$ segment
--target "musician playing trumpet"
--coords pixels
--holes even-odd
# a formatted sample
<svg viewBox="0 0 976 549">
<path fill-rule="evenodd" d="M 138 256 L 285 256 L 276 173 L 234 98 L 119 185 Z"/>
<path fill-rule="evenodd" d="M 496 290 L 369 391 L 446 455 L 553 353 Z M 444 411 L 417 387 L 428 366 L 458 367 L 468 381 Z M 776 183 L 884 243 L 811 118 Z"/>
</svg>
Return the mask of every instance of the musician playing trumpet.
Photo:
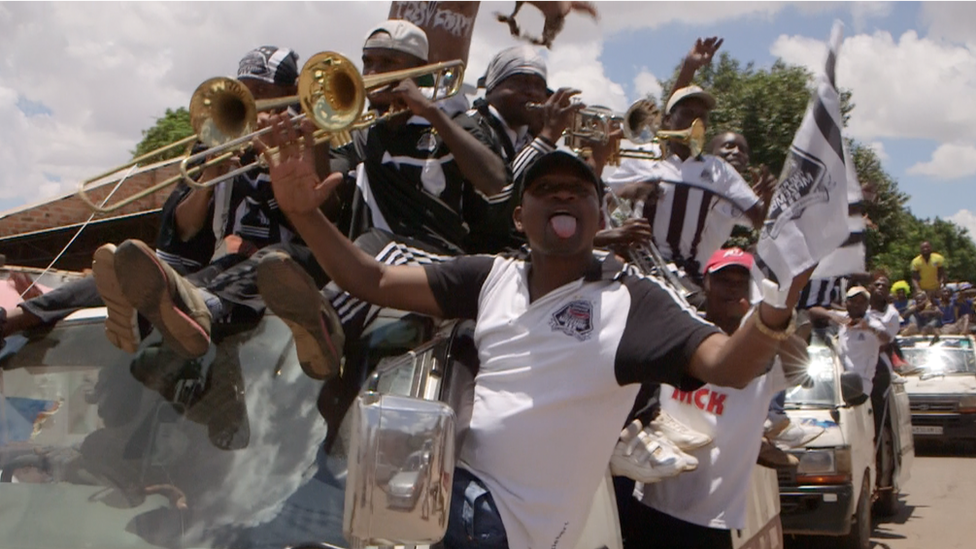
<svg viewBox="0 0 976 549">
<path fill-rule="evenodd" d="M 404 114 L 353 133 L 351 143 L 330 153 L 330 160 L 315 152 L 317 169 L 343 181 L 339 194 L 347 205 L 356 192 L 362 197 L 362 216 L 347 221 L 361 248 L 385 262 L 431 262 L 460 253 L 470 224 L 486 221 L 469 217 L 464 205 L 496 194 L 506 185 L 509 176 L 495 146 L 459 108 L 450 113 L 430 100 L 411 78 L 372 90 L 367 96 L 374 110 L 398 109 Z M 148 247 L 134 239 L 121 244 L 114 255 L 114 272 L 120 275 L 116 300 L 133 306 L 161 332 L 165 342 L 186 357 L 201 357 L 209 348 L 211 323 L 239 313 L 241 319 L 259 318 L 266 304 L 287 322 L 294 333 L 300 364 L 307 375 L 321 380 L 337 375 L 345 337 L 343 323 L 356 338 L 370 310 L 366 304 L 348 300 L 337 287 L 330 292 L 342 301 L 334 306 L 318 292 L 325 280 L 314 261 L 306 247 L 267 246 L 200 287 L 160 263 Z M 409 22 L 389 20 L 375 27 L 368 35 L 363 48 L 364 74 L 370 75 L 420 67 L 427 63 L 428 47 L 425 32 Z M 253 143 L 258 153 L 267 149 L 259 139 Z M 341 321 L 335 307 L 342 307 Z M 303 294 L 295 288 L 312 290 Z M 271 120 L 282 121 L 276 113 Z M 288 131 L 298 131 L 287 124 Z"/>
</svg>

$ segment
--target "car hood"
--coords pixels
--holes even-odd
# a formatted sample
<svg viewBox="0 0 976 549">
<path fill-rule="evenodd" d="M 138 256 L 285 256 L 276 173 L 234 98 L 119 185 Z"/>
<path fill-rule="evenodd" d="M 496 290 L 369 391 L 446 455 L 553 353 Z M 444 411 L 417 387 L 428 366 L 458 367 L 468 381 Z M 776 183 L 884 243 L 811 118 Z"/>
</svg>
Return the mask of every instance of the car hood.
<svg viewBox="0 0 976 549">
<path fill-rule="evenodd" d="M 838 423 L 834 421 L 830 414 L 830 410 L 824 409 L 803 409 L 799 410 L 788 410 L 787 414 L 794 423 L 810 426 L 817 426 L 826 429 L 821 435 L 809 443 L 806 447 L 813 448 L 827 448 L 845 446 L 848 444 Z"/>
<path fill-rule="evenodd" d="M 971 394 L 976 394 L 976 376 L 969 374 L 950 374 L 948 375 L 935 377 L 923 380 L 920 376 L 911 376 L 906 378 L 905 389 L 910 396 L 915 395 Z"/>
</svg>

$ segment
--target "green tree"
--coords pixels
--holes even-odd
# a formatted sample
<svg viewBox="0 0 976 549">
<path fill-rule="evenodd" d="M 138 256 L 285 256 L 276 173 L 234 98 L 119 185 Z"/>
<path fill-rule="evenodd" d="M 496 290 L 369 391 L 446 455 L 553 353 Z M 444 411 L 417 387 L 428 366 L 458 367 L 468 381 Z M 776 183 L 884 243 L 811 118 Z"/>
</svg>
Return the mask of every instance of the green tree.
<svg viewBox="0 0 976 549">
<path fill-rule="evenodd" d="M 156 119 L 155 124 L 150 128 L 142 131 L 143 138 L 131 154 L 135 158 L 194 134 L 191 124 L 188 110 L 184 106 L 175 110 L 166 109 L 164 116 Z M 152 158 L 144 163 L 150 163 L 176 157 L 185 154 L 187 149 L 181 148 L 174 148 Z"/>
<path fill-rule="evenodd" d="M 765 164 L 775 173 L 779 173 L 812 95 L 812 74 L 804 68 L 777 60 L 769 69 L 756 69 L 753 63 L 744 64 L 724 52 L 696 74 L 694 82 L 716 96 L 716 107 L 710 114 L 709 139 L 719 132 L 734 131 L 744 134 L 750 145 L 752 162 Z M 955 280 L 976 280 L 976 247 L 965 229 L 943 219 L 925 220 L 917 218 L 905 206 L 909 197 L 898 188 L 897 182 L 884 169 L 874 150 L 855 141 L 847 140 L 859 181 L 873 200 L 865 204 L 865 212 L 872 222 L 866 233 L 867 265 L 868 269 L 885 268 L 895 280 L 910 278 L 910 260 L 917 255 L 920 242 L 928 239 L 935 250 L 947 257 L 949 279 Z M 756 241 L 758 232 L 737 228 L 729 245 L 748 246 Z M 841 90 L 841 113 L 845 126 L 854 107 L 851 91 Z M 679 66 L 668 81 L 662 83 L 663 89 L 669 92 L 679 71 Z"/>
<path fill-rule="evenodd" d="M 776 174 L 781 170 L 791 143 L 801 122 L 812 93 L 812 75 L 806 68 L 776 60 L 769 69 L 756 69 L 751 62 L 744 65 L 724 51 L 713 63 L 704 67 L 696 73 L 694 83 L 708 90 L 716 99 L 716 107 L 710 114 L 708 139 L 720 132 L 733 131 L 743 134 L 749 142 L 754 163 L 765 164 Z M 850 91 L 841 90 L 841 110 L 845 126 L 853 107 Z M 663 89 L 670 91 L 680 69 L 680 64 L 674 71 L 672 78 L 662 84 Z"/>
</svg>

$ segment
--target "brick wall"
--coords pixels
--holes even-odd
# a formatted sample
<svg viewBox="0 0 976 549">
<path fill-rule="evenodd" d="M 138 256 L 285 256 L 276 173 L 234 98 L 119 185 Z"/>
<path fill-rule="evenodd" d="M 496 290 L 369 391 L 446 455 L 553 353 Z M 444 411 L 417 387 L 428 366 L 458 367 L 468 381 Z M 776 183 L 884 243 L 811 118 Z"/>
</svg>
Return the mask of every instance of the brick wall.
<svg viewBox="0 0 976 549">
<path fill-rule="evenodd" d="M 0 238 L 87 221 L 92 211 L 76 194 L 44 203 L 6 215 L 0 214 Z M 179 170 L 177 165 L 171 165 L 148 170 L 130 176 L 115 193 L 109 204 L 129 196 L 177 174 Z M 175 186 L 170 186 L 154 194 L 136 201 L 115 212 L 96 215 L 96 219 L 103 219 L 160 208 Z M 87 194 L 98 205 L 115 186 L 113 182 L 94 189 Z"/>
</svg>

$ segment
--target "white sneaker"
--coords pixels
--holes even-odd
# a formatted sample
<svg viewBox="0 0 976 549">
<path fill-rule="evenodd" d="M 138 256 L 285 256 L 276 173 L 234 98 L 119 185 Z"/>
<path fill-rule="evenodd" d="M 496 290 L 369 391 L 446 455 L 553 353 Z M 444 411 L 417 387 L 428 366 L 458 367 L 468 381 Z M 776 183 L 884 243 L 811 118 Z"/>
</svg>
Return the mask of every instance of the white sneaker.
<svg viewBox="0 0 976 549">
<path fill-rule="evenodd" d="M 674 447 L 666 438 L 660 437 L 647 429 L 642 429 L 639 420 L 635 420 L 621 433 L 621 437 L 613 451 L 610 462 L 611 474 L 618 476 L 624 476 L 649 485 L 679 474 L 697 468 L 697 460 Z"/>
<path fill-rule="evenodd" d="M 649 427 L 669 440 L 679 449 L 686 452 L 691 451 L 709 444 L 712 440 L 712 438 L 702 433 L 695 431 L 677 420 L 662 410 L 654 420 L 650 422 Z"/>
<path fill-rule="evenodd" d="M 791 421 L 788 427 L 774 437 L 770 438 L 771 442 L 781 449 L 785 450 L 802 447 L 815 439 L 825 432 L 825 428 L 817 426 L 807 425 L 802 425 Z"/>
</svg>

